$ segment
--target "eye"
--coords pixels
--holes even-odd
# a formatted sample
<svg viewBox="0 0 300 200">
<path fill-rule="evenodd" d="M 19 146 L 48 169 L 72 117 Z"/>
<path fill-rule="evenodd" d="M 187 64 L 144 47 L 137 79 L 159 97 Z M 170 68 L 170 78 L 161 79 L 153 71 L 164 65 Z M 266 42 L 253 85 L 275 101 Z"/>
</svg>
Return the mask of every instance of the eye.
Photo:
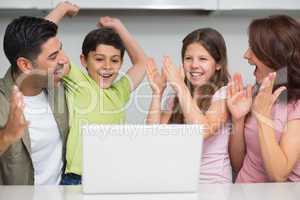
<svg viewBox="0 0 300 200">
<path fill-rule="evenodd" d="M 55 55 L 50 57 L 49 56 L 49 60 L 53 61 L 56 60 L 57 56 L 58 55 Z"/>
<path fill-rule="evenodd" d="M 118 63 L 121 62 L 117 59 L 113 59 L 112 62 L 114 63 Z"/>
<path fill-rule="evenodd" d="M 191 57 L 185 57 L 184 60 L 191 60 L 193 58 Z"/>
<path fill-rule="evenodd" d="M 203 57 L 200 57 L 199 60 L 202 61 L 207 61 L 207 58 Z"/>
<path fill-rule="evenodd" d="M 96 58 L 96 61 L 101 62 L 105 59 L 102 58 Z"/>
</svg>

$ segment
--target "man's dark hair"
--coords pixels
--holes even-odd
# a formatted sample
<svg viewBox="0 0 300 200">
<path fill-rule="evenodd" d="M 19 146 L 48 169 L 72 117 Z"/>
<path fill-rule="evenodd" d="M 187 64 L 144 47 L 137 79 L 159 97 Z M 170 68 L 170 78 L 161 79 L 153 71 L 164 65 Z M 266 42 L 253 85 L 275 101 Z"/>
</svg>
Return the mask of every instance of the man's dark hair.
<svg viewBox="0 0 300 200">
<path fill-rule="evenodd" d="M 16 62 L 19 57 L 23 57 L 28 59 L 32 61 L 37 58 L 41 51 L 41 46 L 49 39 L 56 36 L 57 32 L 57 25 L 52 22 L 42 18 L 31 17 L 27 16 L 23 16 L 13 20 L 7 27 L 5 32 L 4 39 L 4 51 L 6 56 L 11 64 L 13 73 L 18 73 L 18 67 Z"/>
<path fill-rule="evenodd" d="M 121 54 L 121 58 L 123 59 L 125 50 L 125 48 L 121 39 L 118 34 L 111 29 L 107 28 L 98 28 L 100 29 L 96 29 L 87 34 L 84 40 L 82 47 L 82 54 L 87 58 L 89 52 L 94 51 L 96 50 L 97 46 L 101 44 L 108 45 L 112 46 L 117 49 L 120 50 Z"/>
</svg>

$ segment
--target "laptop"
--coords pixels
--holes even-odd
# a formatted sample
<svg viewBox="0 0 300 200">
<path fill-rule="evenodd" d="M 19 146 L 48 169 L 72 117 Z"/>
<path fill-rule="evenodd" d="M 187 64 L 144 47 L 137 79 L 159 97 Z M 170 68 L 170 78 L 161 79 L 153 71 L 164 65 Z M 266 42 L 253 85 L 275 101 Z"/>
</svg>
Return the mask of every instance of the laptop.
<svg viewBox="0 0 300 200">
<path fill-rule="evenodd" d="M 125 194 L 136 193 L 171 193 L 175 192 L 179 193 L 184 192 L 184 193 L 197 192 L 202 151 L 203 133 L 203 128 L 198 125 L 129 125 L 86 125 L 82 127 L 83 147 L 83 160 L 82 183 L 83 193 L 88 194 L 112 194 L 121 193 Z"/>
</svg>

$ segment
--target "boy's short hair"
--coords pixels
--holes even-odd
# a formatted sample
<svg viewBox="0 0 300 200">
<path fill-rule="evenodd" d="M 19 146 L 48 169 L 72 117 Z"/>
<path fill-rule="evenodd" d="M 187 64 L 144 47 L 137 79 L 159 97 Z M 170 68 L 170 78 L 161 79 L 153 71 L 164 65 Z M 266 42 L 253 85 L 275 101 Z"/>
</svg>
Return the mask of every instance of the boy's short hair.
<svg viewBox="0 0 300 200">
<path fill-rule="evenodd" d="M 13 20 L 7 27 L 5 32 L 3 45 L 5 54 L 11 64 L 13 73 L 17 73 L 19 70 L 16 62 L 19 57 L 24 57 L 32 61 L 36 59 L 41 52 L 41 46 L 49 39 L 56 36 L 57 32 L 57 25 L 54 23 L 45 19 L 27 16 L 23 16 Z"/>
<path fill-rule="evenodd" d="M 117 49 L 120 50 L 121 54 L 121 59 L 123 59 L 125 50 L 125 48 L 121 39 L 119 35 L 111 29 L 107 28 L 101 28 L 93 30 L 86 35 L 82 46 L 82 54 L 87 58 L 89 52 L 94 51 L 96 50 L 97 46 L 101 44 L 108 45 L 112 46 Z"/>
</svg>

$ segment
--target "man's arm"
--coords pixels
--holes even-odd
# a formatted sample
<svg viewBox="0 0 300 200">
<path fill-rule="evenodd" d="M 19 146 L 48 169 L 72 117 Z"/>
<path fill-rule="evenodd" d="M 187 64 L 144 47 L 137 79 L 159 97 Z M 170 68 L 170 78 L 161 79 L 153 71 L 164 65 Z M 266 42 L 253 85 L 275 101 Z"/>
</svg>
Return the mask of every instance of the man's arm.
<svg viewBox="0 0 300 200">
<path fill-rule="evenodd" d="M 73 4 L 67 1 L 63 1 L 65 2 L 61 2 L 44 18 L 46 19 L 53 22 L 57 24 L 63 19 L 63 17 L 67 15 L 67 16 L 72 17 L 76 15 L 79 11 L 80 8 L 75 4 Z"/>
<path fill-rule="evenodd" d="M 147 59 L 145 54 L 143 50 L 139 45 L 138 43 L 128 31 L 119 19 L 115 18 L 107 17 L 101 17 L 99 23 L 100 25 L 106 27 L 111 28 L 116 32 L 118 33 L 125 47 L 133 65 L 128 71 L 127 74 L 130 78 L 132 83 L 131 87 L 131 91 L 132 91 L 138 87 L 138 86 L 143 80 L 145 76 L 146 72 L 146 65 Z"/>
</svg>

